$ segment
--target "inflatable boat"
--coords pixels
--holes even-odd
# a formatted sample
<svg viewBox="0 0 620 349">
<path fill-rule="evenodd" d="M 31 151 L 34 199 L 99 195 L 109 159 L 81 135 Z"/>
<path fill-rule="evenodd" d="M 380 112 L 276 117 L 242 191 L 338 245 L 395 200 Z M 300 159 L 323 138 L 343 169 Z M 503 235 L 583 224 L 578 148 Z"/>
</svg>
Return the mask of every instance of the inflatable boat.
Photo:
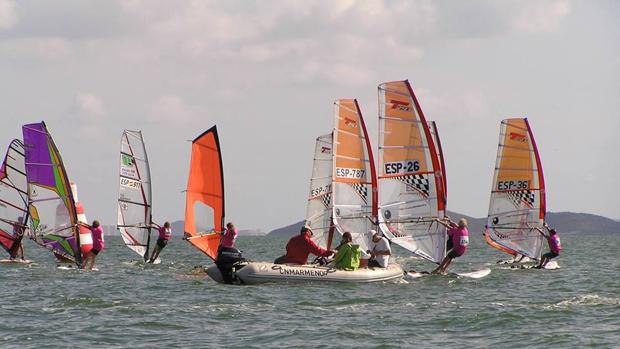
<svg viewBox="0 0 620 349">
<path fill-rule="evenodd" d="M 264 262 L 244 262 L 236 266 L 233 274 L 237 283 L 244 284 L 257 284 L 271 282 L 331 282 L 364 283 L 397 280 L 403 278 L 403 270 L 399 264 L 391 264 L 386 268 L 361 268 L 354 271 L 339 270 L 329 266 L 309 265 L 276 264 Z M 219 270 L 214 264 L 205 270 L 209 276 L 214 280 L 221 283 L 223 279 Z"/>
</svg>

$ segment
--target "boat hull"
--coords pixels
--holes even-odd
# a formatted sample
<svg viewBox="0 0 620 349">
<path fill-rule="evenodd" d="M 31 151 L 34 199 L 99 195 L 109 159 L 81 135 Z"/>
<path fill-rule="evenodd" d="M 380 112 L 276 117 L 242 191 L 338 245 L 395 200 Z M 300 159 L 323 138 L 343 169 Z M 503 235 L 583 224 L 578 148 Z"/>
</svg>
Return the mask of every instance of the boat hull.
<svg viewBox="0 0 620 349">
<path fill-rule="evenodd" d="M 241 268 L 237 269 L 234 274 L 241 284 L 257 284 L 271 282 L 328 282 L 351 283 L 365 283 L 396 280 L 403 278 L 403 271 L 399 264 L 391 264 L 386 268 L 361 268 L 354 271 L 346 271 L 324 266 L 314 265 L 302 265 L 280 264 L 257 262 L 250 262 Z M 220 272 L 214 264 L 207 269 L 207 274 L 214 280 L 218 282 L 223 282 Z"/>
</svg>

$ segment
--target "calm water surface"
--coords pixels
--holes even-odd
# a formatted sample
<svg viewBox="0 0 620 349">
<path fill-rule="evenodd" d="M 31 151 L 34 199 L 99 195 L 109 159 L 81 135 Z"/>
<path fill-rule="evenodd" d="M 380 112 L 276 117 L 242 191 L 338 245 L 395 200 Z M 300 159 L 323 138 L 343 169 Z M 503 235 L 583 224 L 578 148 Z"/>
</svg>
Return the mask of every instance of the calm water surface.
<svg viewBox="0 0 620 349">
<path fill-rule="evenodd" d="M 472 271 L 489 266 L 494 271 L 488 276 L 479 280 L 436 276 L 405 282 L 364 285 L 321 284 L 271 284 L 256 286 L 228 286 L 216 284 L 203 275 L 195 275 L 190 272 L 193 266 L 207 263 L 202 254 L 177 237 L 162 252 L 163 264 L 155 266 L 135 262 L 135 256 L 118 237 L 108 237 L 106 250 L 99 256 L 99 272 L 57 269 L 48 252 L 27 241 L 26 255 L 37 262 L 29 266 L 0 265 L 0 348 L 98 347 L 103 348 L 271 347 L 394 347 L 441 348 L 451 347 L 528 348 L 620 348 L 620 258 L 616 255 L 605 255 L 602 251 L 616 251 L 620 246 L 620 236 L 564 234 L 562 240 L 565 249 L 559 260 L 561 270 L 550 271 L 505 269 L 493 263 L 504 256 L 484 244 L 480 236 L 474 236 L 468 255 L 453 262 L 454 271 Z M 285 240 L 268 237 L 241 237 L 237 243 L 251 260 L 272 260 L 282 252 Z M 400 249 L 395 260 L 409 268 L 430 270 L 433 266 L 408 256 Z"/>
</svg>

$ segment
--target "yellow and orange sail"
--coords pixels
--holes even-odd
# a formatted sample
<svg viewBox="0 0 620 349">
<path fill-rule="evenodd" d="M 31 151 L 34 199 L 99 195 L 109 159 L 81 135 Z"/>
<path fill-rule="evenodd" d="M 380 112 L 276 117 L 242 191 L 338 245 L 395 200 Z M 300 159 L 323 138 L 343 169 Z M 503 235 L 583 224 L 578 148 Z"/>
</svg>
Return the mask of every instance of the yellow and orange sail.
<svg viewBox="0 0 620 349">
<path fill-rule="evenodd" d="M 539 259 L 543 245 L 543 238 L 537 230 L 543 227 L 546 211 L 545 188 L 543 172 L 539 154 L 528 120 L 524 118 L 503 119 L 500 128 L 499 143 L 485 234 L 485 240 L 492 246 L 507 253 L 514 255 L 520 254 L 535 259 Z"/>
<path fill-rule="evenodd" d="M 435 144 L 439 137 L 435 127 L 431 130 L 408 80 L 383 83 L 379 87 L 379 169 L 378 178 L 379 200 L 378 219 L 380 228 L 391 241 L 421 257 L 438 264 L 446 254 L 446 229 L 435 221 L 444 217 L 446 206 L 445 172 L 442 155 Z"/>
<path fill-rule="evenodd" d="M 220 241 L 220 234 L 223 229 L 224 211 L 224 182 L 221 152 L 217 130 L 214 126 L 193 140 L 189 176 L 186 194 L 185 227 L 184 226 L 186 240 L 215 261 Z"/>
<path fill-rule="evenodd" d="M 353 236 L 354 242 L 366 250 L 369 242 L 368 234 L 369 230 L 374 229 L 377 206 L 376 193 L 376 177 L 372 152 L 365 124 L 357 100 L 353 99 L 340 99 L 335 102 L 333 141 L 332 197 L 334 226 L 339 233 L 350 232 Z"/>
</svg>

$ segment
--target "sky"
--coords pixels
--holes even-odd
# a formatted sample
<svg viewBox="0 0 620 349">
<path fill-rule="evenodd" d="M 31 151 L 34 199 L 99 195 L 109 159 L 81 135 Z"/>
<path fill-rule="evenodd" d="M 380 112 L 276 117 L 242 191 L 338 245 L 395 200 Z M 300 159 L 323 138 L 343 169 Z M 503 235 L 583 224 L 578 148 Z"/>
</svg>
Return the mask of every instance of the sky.
<svg viewBox="0 0 620 349">
<path fill-rule="evenodd" d="M 304 219 L 315 138 L 333 128 L 333 101 L 339 98 L 358 98 L 373 142 L 377 140 L 377 85 L 386 81 L 409 79 L 427 118 L 437 122 L 445 155 L 449 190 L 448 209 L 477 217 L 486 216 L 501 119 L 528 116 L 537 141 L 545 173 L 548 210 L 586 212 L 619 219 L 620 127 L 620 2 L 616 1 L 388 1 L 94 1 L 82 0 L 64 1 L 0 0 L 0 144 L 5 150 L 12 138 L 21 137 L 21 124 L 45 120 L 62 155 L 71 180 L 75 181 L 88 217 L 115 225 L 118 187 L 118 154 L 122 129 L 143 130 L 150 161 L 153 185 L 153 214 L 156 221 L 183 219 L 191 140 L 213 125 L 218 127 L 222 146 L 226 191 L 226 216 L 240 228 L 270 230 Z"/>
</svg>

